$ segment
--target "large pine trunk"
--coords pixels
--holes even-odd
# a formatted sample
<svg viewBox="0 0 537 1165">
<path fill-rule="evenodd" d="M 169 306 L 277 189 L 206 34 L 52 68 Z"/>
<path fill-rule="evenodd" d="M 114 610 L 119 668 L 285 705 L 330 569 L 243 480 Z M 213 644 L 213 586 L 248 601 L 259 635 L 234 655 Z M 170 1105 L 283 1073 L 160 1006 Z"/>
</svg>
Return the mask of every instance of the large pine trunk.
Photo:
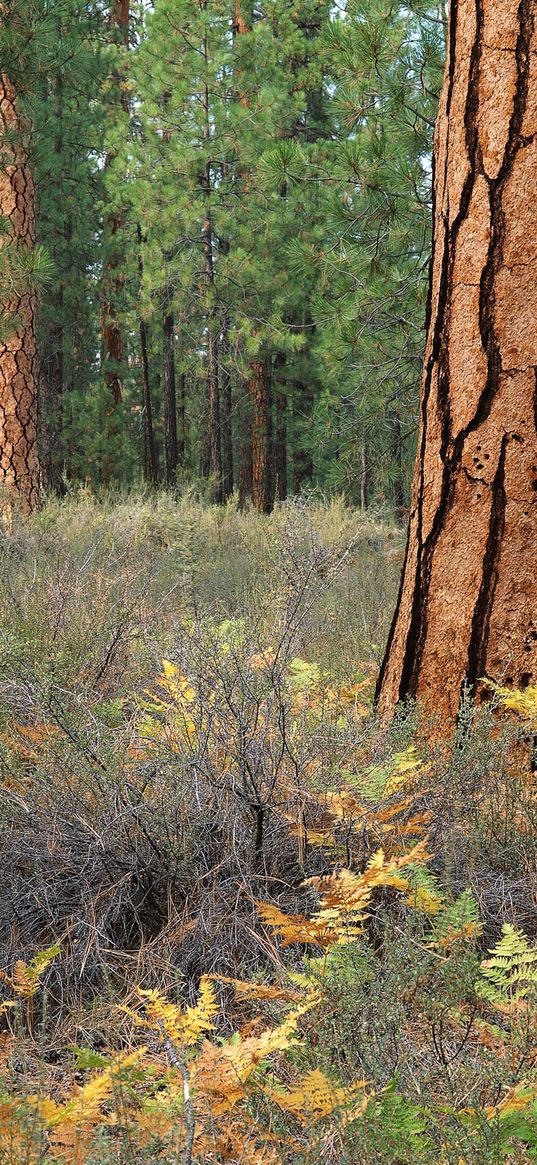
<svg viewBox="0 0 537 1165">
<path fill-rule="evenodd" d="M 399 598 L 378 688 L 380 708 L 388 712 L 403 697 L 417 697 L 428 713 L 438 713 L 448 724 L 456 718 L 464 684 L 477 693 L 483 676 L 520 687 L 537 682 L 537 437 L 536 433 L 537 325 L 537 7 L 533 0 L 451 0 L 446 71 L 435 136 L 434 231 L 427 339 L 422 386 L 420 438 L 413 487 L 407 550 Z"/>
<path fill-rule="evenodd" d="M 37 371 L 35 325 L 35 293 L 21 284 L 19 290 L 15 279 L 10 295 L 0 306 L 0 483 L 6 484 L 25 512 L 30 512 L 37 506 L 39 498 L 39 472 L 37 442 Z M 6 75 L 0 75 L 0 218 L 7 220 L 8 226 L 6 233 L 0 233 L 0 247 L 12 248 L 14 269 L 17 264 L 17 253 L 33 247 L 35 240 L 35 196 L 33 179 L 23 141 L 15 93 Z M 8 503 L 7 512 L 3 506 L 6 519 L 10 517 Z"/>
</svg>

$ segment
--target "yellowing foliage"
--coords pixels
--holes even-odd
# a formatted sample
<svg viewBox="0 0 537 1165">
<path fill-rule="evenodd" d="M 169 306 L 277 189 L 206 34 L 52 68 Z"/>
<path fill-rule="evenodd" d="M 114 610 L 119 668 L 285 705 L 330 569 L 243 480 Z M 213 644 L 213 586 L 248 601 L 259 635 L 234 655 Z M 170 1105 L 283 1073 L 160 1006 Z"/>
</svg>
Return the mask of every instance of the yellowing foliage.
<svg viewBox="0 0 537 1165">
<path fill-rule="evenodd" d="M 364 1110 L 370 1097 L 364 1094 L 366 1081 L 361 1081 L 348 1088 L 335 1086 L 319 1068 L 310 1071 L 302 1078 L 298 1086 L 290 1089 L 265 1089 L 267 1095 L 282 1109 L 291 1114 L 303 1125 L 307 1127 L 332 1114 L 339 1109 L 352 1107 L 353 1118 Z M 355 1104 L 359 1097 L 359 1107 Z"/>
<path fill-rule="evenodd" d="M 425 842 L 419 842 L 409 853 L 387 860 L 383 850 L 378 850 L 370 860 L 364 872 L 359 874 L 347 869 L 336 871 L 327 877 L 309 879 L 303 884 L 312 887 L 321 894 L 319 909 L 310 917 L 299 915 L 287 915 L 271 904 L 259 902 L 257 908 L 264 923 L 274 928 L 280 937 L 284 947 L 295 943 L 316 945 L 325 952 L 335 945 L 354 941 L 361 936 L 368 913 L 368 908 L 373 892 L 380 887 L 389 887 L 412 895 L 412 884 L 408 877 L 401 876 L 400 870 L 407 866 L 426 861 L 431 856 L 426 852 Z"/>
<path fill-rule="evenodd" d="M 126 1007 L 122 1009 L 131 1017 L 138 1026 L 163 1032 L 171 1041 L 183 1047 L 190 1047 L 196 1044 L 201 1036 L 213 1030 L 213 1017 L 218 1013 L 218 1005 L 213 984 L 208 976 L 203 976 L 200 982 L 198 1002 L 195 1007 L 187 1006 L 184 1011 L 169 1001 L 158 991 L 138 989 L 140 1004 L 138 1012 Z"/>
</svg>

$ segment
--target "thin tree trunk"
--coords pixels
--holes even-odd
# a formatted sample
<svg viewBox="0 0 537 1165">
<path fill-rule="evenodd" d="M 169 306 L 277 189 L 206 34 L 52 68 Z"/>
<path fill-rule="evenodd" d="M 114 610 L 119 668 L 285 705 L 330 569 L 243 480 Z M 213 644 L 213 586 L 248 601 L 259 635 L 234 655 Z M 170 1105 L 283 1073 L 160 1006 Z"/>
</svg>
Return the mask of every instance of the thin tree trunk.
<svg viewBox="0 0 537 1165">
<path fill-rule="evenodd" d="M 266 359 L 257 359 L 250 364 L 249 388 L 252 405 L 252 498 L 254 506 L 259 512 L 269 513 L 272 509 L 271 470 L 270 462 L 271 442 L 271 388 L 268 370 L 268 363 Z"/>
<path fill-rule="evenodd" d="M 145 471 L 147 480 L 154 486 L 158 485 L 159 475 L 158 460 L 154 432 L 148 348 L 148 327 L 145 319 L 140 315 L 139 322 L 140 358 L 142 374 L 144 426 Z M 137 227 L 138 255 L 138 268 L 141 288 L 143 278 L 143 255 L 142 248 L 144 240 L 140 223 Z"/>
<path fill-rule="evenodd" d="M 164 424 L 166 483 L 169 487 L 175 485 L 177 478 L 178 451 L 176 386 L 175 370 L 174 317 L 168 293 L 166 293 L 163 314 L 163 369 L 164 391 Z"/>
<path fill-rule="evenodd" d="M 154 486 L 158 485 L 159 475 L 158 462 L 154 432 L 148 350 L 148 330 L 146 321 L 140 316 L 139 322 L 140 356 L 141 361 L 143 393 L 146 478 Z"/>
<path fill-rule="evenodd" d="M 0 483 L 4 482 L 23 510 L 29 513 L 39 504 L 39 472 L 37 438 L 37 380 L 35 319 L 36 305 L 34 291 L 20 287 L 20 291 L 11 290 L 0 306 Z M 15 265 L 18 251 L 21 255 L 35 245 L 35 195 L 33 179 L 24 142 L 15 92 L 7 76 L 0 74 L 0 139 L 3 158 L 0 170 L 0 217 L 8 221 L 6 234 L 0 234 L 0 246 L 11 249 Z M 12 506 L 10 501 L 3 506 L 4 520 L 10 523 Z M 9 141 L 1 141 L 7 135 Z"/>
<path fill-rule="evenodd" d="M 225 317 L 223 325 L 221 347 L 222 358 L 221 369 L 221 434 L 222 456 L 222 487 L 223 501 L 233 494 L 234 476 L 232 414 L 232 384 L 231 373 L 226 361 L 229 353 L 228 336 L 228 321 Z"/>
<path fill-rule="evenodd" d="M 427 339 L 422 387 L 420 439 L 413 486 L 407 550 L 399 599 L 377 692 L 382 712 L 390 711 L 401 698 L 416 697 L 429 713 L 437 712 L 449 725 L 456 718 L 463 684 L 479 693 L 482 676 L 520 687 L 537 683 L 537 433 L 536 428 L 537 326 L 537 45 L 535 0 L 498 0 L 484 5 L 473 0 L 452 0 L 446 72 L 436 129 L 434 234 Z"/>
<path fill-rule="evenodd" d="M 247 384 L 242 384 L 239 389 L 237 397 L 237 471 L 239 498 L 239 506 L 242 510 L 252 497 L 253 475 L 252 450 L 252 413 L 250 393 Z"/>
<path fill-rule="evenodd" d="M 218 340 L 218 324 L 214 302 L 215 279 L 214 262 L 214 237 L 211 201 L 211 164 L 208 156 L 200 180 L 205 205 L 205 217 L 202 232 L 205 273 L 209 305 L 207 315 L 207 377 L 209 432 L 209 468 L 213 483 L 213 500 L 217 505 L 223 501 L 222 482 L 222 458 L 220 414 Z M 209 87 L 206 79 L 203 90 L 204 138 L 208 153 L 211 137 L 211 119 Z M 208 40 L 205 34 L 203 45 L 205 69 L 208 70 Z M 206 9 L 206 0 L 203 0 L 203 8 Z"/>
<path fill-rule="evenodd" d="M 177 416 L 178 426 L 178 457 L 180 465 L 184 467 L 186 458 L 186 374 L 182 372 L 179 378 L 179 388 Z"/>
<path fill-rule="evenodd" d="M 368 509 L 369 495 L 369 474 L 367 452 L 367 445 L 365 435 L 362 439 L 360 447 L 360 508 L 364 511 Z"/>
<path fill-rule="evenodd" d="M 275 362 L 275 390 L 274 394 L 275 416 L 275 432 L 273 450 L 273 470 L 275 498 L 279 501 L 283 501 L 287 498 L 288 488 L 287 474 L 288 470 L 287 447 L 287 395 L 282 378 L 285 365 L 285 355 L 278 355 Z"/>
</svg>

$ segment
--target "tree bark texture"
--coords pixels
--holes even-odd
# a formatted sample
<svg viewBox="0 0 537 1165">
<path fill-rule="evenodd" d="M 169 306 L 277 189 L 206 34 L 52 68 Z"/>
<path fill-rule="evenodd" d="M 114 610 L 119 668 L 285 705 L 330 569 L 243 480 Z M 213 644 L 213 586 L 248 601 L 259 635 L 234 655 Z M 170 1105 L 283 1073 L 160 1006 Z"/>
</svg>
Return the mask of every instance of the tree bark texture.
<svg viewBox="0 0 537 1165">
<path fill-rule="evenodd" d="M 535 0 L 452 0 L 445 79 L 435 134 L 434 231 L 419 444 L 412 494 L 407 550 L 398 603 L 378 687 L 380 709 L 389 712 L 402 697 L 417 697 L 426 710 L 453 723 L 465 682 L 479 694 L 479 680 L 486 676 L 520 688 L 537 681 L 537 431 L 537 45 Z"/>
<path fill-rule="evenodd" d="M 31 512 L 39 502 L 39 472 L 37 438 L 37 369 L 35 323 L 35 292 L 21 285 L 19 289 L 15 278 L 7 299 L 1 304 L 2 332 L 0 339 L 0 481 L 6 484 L 24 511 Z M 33 247 L 35 242 L 35 195 L 33 178 L 22 136 L 16 97 L 9 79 L 0 73 L 0 217 L 8 221 L 8 232 L 0 235 L 0 246 L 13 250 L 13 267 L 16 267 L 16 252 Z M 8 141 L 1 140 L 8 134 Z"/>
</svg>

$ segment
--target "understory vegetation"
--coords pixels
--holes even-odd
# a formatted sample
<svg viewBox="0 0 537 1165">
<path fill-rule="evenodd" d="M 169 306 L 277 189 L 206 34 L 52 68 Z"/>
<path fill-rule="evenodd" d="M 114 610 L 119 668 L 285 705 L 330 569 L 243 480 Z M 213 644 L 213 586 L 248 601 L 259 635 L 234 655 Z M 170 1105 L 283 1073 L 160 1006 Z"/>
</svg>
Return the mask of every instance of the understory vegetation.
<svg viewBox="0 0 537 1165">
<path fill-rule="evenodd" d="M 402 563 L 402 536 L 382 515 L 308 498 L 278 505 L 272 515 L 206 505 L 194 495 L 119 495 L 100 501 L 84 490 L 76 498 L 49 504 L 0 542 L 0 845 L 4 876 L 0 908 L 0 1162 L 34 1165 L 148 1162 L 389 1165 L 526 1163 L 537 1157 L 537 798 L 533 768 L 537 691 L 491 688 L 490 703 L 477 711 L 468 700 L 450 745 L 423 731 L 417 710 L 408 705 L 388 729 L 373 717 L 374 688 Z"/>
</svg>

